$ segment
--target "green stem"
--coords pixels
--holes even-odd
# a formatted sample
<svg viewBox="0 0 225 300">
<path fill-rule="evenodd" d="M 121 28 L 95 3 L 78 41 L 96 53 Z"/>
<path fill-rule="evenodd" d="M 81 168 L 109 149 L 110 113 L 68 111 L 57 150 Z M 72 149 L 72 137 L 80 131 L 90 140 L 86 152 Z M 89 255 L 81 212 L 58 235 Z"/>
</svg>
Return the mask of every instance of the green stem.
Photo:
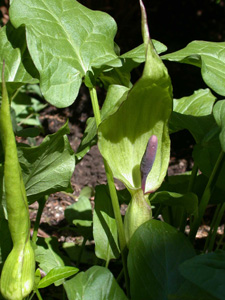
<svg viewBox="0 0 225 300">
<path fill-rule="evenodd" d="M 192 192 L 196 177 L 198 172 L 198 168 L 196 164 L 195 163 L 192 169 L 190 180 L 188 186 L 187 192 L 189 193 Z M 185 209 L 184 207 L 181 215 L 180 228 L 181 233 L 182 232 L 186 231 L 185 230 L 186 225 L 187 221 L 187 214 Z"/>
<path fill-rule="evenodd" d="M 222 243 L 224 239 L 225 234 L 223 233 L 221 236 L 216 248 L 216 250 L 219 250 Z"/>
<path fill-rule="evenodd" d="M 194 185 L 198 171 L 198 167 L 197 164 L 194 164 L 193 168 L 192 169 L 190 180 L 188 185 L 188 189 L 187 192 L 192 192 L 193 190 Z"/>
<path fill-rule="evenodd" d="M 210 230 L 207 237 L 204 248 L 203 252 L 205 253 L 207 251 L 211 237 L 212 237 L 212 233 L 214 229 L 217 217 L 218 217 L 218 214 L 221 207 L 221 205 L 218 205 L 216 208 L 215 212 L 214 213 L 213 218 L 210 225 Z"/>
<path fill-rule="evenodd" d="M 88 238 L 84 237 L 81 247 L 78 257 L 76 265 L 76 266 L 78 269 L 81 259 L 85 246 L 87 239 Z"/>
<path fill-rule="evenodd" d="M 218 207 L 220 207 L 220 208 L 217 219 L 216 220 L 213 230 L 213 232 L 209 243 L 208 252 L 214 251 L 213 250 L 213 249 L 215 242 L 216 237 L 218 228 L 223 216 L 225 209 L 225 203 L 224 203 Z"/>
<path fill-rule="evenodd" d="M 34 297 L 35 294 L 34 290 L 29 298 L 27 298 L 25 299 L 32 300 L 33 296 Z"/>
<path fill-rule="evenodd" d="M 97 128 L 98 128 L 98 127 L 101 122 L 101 118 L 99 106 L 98 102 L 97 93 L 95 88 L 90 88 L 92 89 L 89 89 L 92 105 L 93 110 L 96 124 Z"/>
<path fill-rule="evenodd" d="M 40 222 L 41 216 L 45 205 L 46 199 L 47 201 L 47 196 L 43 196 L 38 202 L 39 202 L 39 205 L 36 219 L 35 221 L 33 233 L 32 240 L 32 241 L 35 245 L 37 240 L 37 235 Z"/>
<path fill-rule="evenodd" d="M 200 201 L 199 208 L 199 213 L 198 218 L 195 219 L 191 227 L 190 233 L 189 235 L 189 239 L 192 243 L 194 241 L 197 231 L 200 225 L 212 193 L 212 191 L 221 169 L 223 158 L 224 160 L 224 153 L 222 150 L 221 153 L 219 155 L 213 170 L 209 178 L 208 182 L 204 191 L 202 197 Z"/>
<path fill-rule="evenodd" d="M 157 208 L 155 210 L 153 216 L 155 219 L 158 217 L 162 210 L 162 206 L 160 203 Z"/>
<path fill-rule="evenodd" d="M 43 300 L 41 295 L 38 289 L 36 292 L 37 297 L 39 300 Z"/>
<path fill-rule="evenodd" d="M 119 240 L 121 251 L 122 260 L 123 264 L 125 280 L 126 285 L 127 293 L 129 293 L 129 286 L 128 273 L 126 259 L 127 261 L 127 253 L 126 242 L 123 223 L 117 194 L 114 182 L 113 175 L 109 166 L 107 162 L 103 159 L 105 168 L 108 185 L 114 213 L 117 226 Z M 101 121 L 101 117 L 100 112 L 97 95 L 96 89 L 94 87 L 89 89 L 95 119 L 97 128 L 100 125 Z"/>
</svg>

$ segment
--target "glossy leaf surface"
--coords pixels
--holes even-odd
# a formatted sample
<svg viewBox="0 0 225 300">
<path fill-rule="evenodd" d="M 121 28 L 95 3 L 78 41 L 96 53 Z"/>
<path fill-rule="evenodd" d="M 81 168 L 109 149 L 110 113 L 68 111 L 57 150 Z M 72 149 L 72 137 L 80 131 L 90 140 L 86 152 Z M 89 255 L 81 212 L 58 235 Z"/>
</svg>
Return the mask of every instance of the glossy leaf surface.
<svg viewBox="0 0 225 300">
<path fill-rule="evenodd" d="M 64 279 L 76 274 L 76 273 L 80 270 L 76 268 L 71 266 L 63 266 L 59 267 L 56 267 L 50 270 L 48 274 L 40 280 L 40 281 L 37 288 L 44 288 L 58 281 L 59 280 Z"/>
<path fill-rule="evenodd" d="M 184 279 L 180 274 L 178 268 L 181 262 L 194 256 L 195 252 L 188 240 L 184 235 L 171 226 L 163 222 L 155 220 L 150 220 L 137 229 L 130 241 L 128 259 L 128 269 L 130 277 L 131 294 L 131 298 L 137 300 L 149 299 L 150 300 L 161 300 L 168 299 L 170 294 L 175 294 L 184 281 Z"/>
<path fill-rule="evenodd" d="M 81 299 L 90 300 L 128 300 L 124 293 L 117 283 L 112 274 L 108 269 L 99 266 L 95 266 L 85 271 L 80 273 L 70 280 L 66 281 L 64 284 L 65 289 L 69 300 L 83 300 Z"/>
<path fill-rule="evenodd" d="M 184 129 L 188 129 L 194 137 L 196 141 L 200 140 L 201 136 L 205 134 L 204 127 L 204 119 L 208 124 L 207 119 L 210 117 L 206 117 L 212 113 L 213 106 L 216 99 L 212 94 L 209 89 L 201 89 L 194 92 L 192 95 L 178 99 L 173 99 L 173 110 L 169 124 L 170 128 L 170 131 L 174 132 L 180 130 Z"/>
<path fill-rule="evenodd" d="M 12 2 L 10 9 L 10 19 L 14 26 L 18 27 L 23 24 L 26 26 L 26 32 L 27 46 L 34 63 L 40 74 L 40 81 L 41 89 L 47 101 L 58 107 L 66 107 L 73 103 L 77 96 L 82 80 L 87 73 L 93 71 L 93 67 L 99 68 L 105 65 L 120 66 L 121 63 L 114 51 L 114 38 L 117 29 L 115 21 L 111 17 L 105 13 L 97 11 L 93 11 L 85 7 L 77 1 L 71 0 L 51 0 L 47 2 L 43 0 L 18 0 Z"/>
<path fill-rule="evenodd" d="M 167 54 L 161 57 L 164 59 L 184 63 L 191 64 L 201 68 L 202 77 L 206 84 L 212 89 L 219 94 L 225 96 L 225 88 L 224 84 L 225 78 L 225 42 L 219 42 L 221 43 L 216 42 L 198 41 L 194 41 L 189 43 L 186 47 L 173 53 Z"/>
</svg>

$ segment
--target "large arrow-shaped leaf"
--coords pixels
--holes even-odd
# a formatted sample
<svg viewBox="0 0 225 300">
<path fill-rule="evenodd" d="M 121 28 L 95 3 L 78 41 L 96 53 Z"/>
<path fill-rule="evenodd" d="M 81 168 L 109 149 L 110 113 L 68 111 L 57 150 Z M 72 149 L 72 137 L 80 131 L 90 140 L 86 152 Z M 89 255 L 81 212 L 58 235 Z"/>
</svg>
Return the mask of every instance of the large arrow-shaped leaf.
<svg viewBox="0 0 225 300">
<path fill-rule="evenodd" d="M 40 82 L 42 91 L 47 101 L 58 107 L 66 107 L 73 103 L 78 93 L 83 78 L 89 70 L 91 72 L 93 67 L 98 68 L 107 65 L 120 66 L 121 64 L 114 51 L 114 37 L 117 29 L 115 21 L 111 17 L 105 13 L 91 10 L 85 7 L 78 2 L 73 0 L 50 0 L 46 1 L 42 0 L 14 0 L 11 5 L 10 10 L 10 17 L 11 21 L 16 28 L 25 23 L 26 29 L 26 35 L 28 48 L 35 65 L 40 74 Z"/>
<path fill-rule="evenodd" d="M 200 67 L 203 79 L 207 85 L 219 94 L 225 96 L 225 88 L 224 84 L 225 78 L 225 43 L 223 42 L 219 43 L 203 41 L 193 41 L 184 48 L 178 51 L 162 56 L 162 58 L 167 60 L 190 64 Z"/>
</svg>

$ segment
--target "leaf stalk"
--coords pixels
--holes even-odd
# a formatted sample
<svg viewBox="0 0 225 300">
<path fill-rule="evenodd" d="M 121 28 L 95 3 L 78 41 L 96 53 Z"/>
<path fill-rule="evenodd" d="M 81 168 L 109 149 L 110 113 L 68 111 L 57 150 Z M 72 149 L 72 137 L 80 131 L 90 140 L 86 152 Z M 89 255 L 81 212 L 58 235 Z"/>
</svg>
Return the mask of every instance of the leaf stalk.
<svg viewBox="0 0 225 300">
<path fill-rule="evenodd" d="M 114 182 L 113 175 L 109 166 L 105 159 L 103 158 L 104 165 L 110 194 L 113 209 L 116 222 L 117 226 L 119 241 L 121 252 L 123 266 L 124 270 L 124 274 L 127 292 L 129 295 L 129 279 L 126 260 L 127 262 L 127 251 L 125 235 L 123 223 L 117 194 Z M 97 95 L 96 88 L 94 87 L 89 89 L 92 105 L 97 129 L 101 122 L 101 117 L 100 112 Z"/>
</svg>

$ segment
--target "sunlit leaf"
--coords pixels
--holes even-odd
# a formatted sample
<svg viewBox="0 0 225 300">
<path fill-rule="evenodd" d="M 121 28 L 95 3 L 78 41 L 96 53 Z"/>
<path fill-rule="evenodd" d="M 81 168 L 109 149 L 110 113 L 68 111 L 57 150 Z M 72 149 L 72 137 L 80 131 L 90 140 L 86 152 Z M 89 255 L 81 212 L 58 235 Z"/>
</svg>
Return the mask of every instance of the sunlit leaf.
<svg viewBox="0 0 225 300">
<path fill-rule="evenodd" d="M 208 126 L 210 117 L 209 116 L 212 112 L 213 106 L 216 99 L 212 94 L 209 89 L 204 89 L 206 90 L 200 89 L 202 90 L 195 91 L 192 95 L 178 99 L 173 99 L 173 110 L 170 121 L 169 125 L 172 132 L 177 131 L 184 129 L 188 129 L 196 140 L 198 142 L 205 133 L 205 125 L 209 128 Z"/>
<path fill-rule="evenodd" d="M 121 66 L 121 63 L 114 50 L 114 38 L 117 29 L 115 21 L 111 17 L 105 13 L 97 11 L 93 11 L 85 7 L 77 1 L 71 0 L 52 0 L 48 1 L 40 0 L 33 0 L 29 1 L 23 0 L 12 1 L 10 8 L 10 17 L 11 21 L 16 28 L 23 24 L 26 26 L 26 34 L 27 46 L 34 63 L 40 74 L 40 83 L 41 89 L 47 101 L 56 106 L 61 107 L 66 107 L 73 103 L 77 96 L 82 80 L 89 72 L 93 73 L 93 68 L 104 68 L 104 66 Z"/>
<path fill-rule="evenodd" d="M 80 300 L 84 299 L 101 300 L 127 300 L 127 298 L 109 270 L 105 268 L 97 266 L 95 266 L 85 271 L 87 272 L 82 272 L 77 275 L 73 278 L 69 280 L 64 283 L 64 287 L 66 291 L 69 300 Z"/>
<path fill-rule="evenodd" d="M 74 275 L 80 270 L 76 268 L 71 266 L 58 266 L 60 267 L 56 267 L 50 270 L 48 274 L 40 280 L 40 281 L 37 288 L 40 289 L 40 288 L 44 288 L 62 279 L 65 279 Z"/>
<path fill-rule="evenodd" d="M 201 68 L 202 77 L 206 84 L 212 89 L 219 94 L 225 96 L 225 88 L 224 84 L 225 78 L 225 42 L 219 42 L 198 41 L 194 41 L 189 43 L 186 47 L 173 53 L 167 54 L 161 57 L 164 59 L 184 63 L 191 64 Z"/>
</svg>

